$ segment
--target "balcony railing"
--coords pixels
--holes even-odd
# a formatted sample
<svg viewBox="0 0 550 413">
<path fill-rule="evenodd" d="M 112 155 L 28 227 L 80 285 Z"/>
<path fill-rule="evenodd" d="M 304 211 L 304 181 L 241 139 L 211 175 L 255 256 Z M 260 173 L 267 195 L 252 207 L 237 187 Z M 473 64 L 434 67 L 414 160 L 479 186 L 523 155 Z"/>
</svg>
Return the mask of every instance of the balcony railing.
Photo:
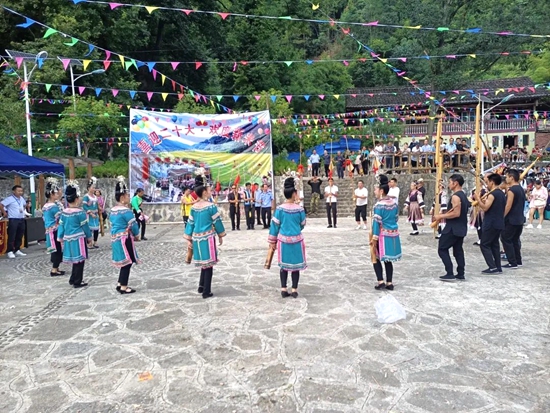
<svg viewBox="0 0 550 413">
<path fill-rule="evenodd" d="M 537 123 L 535 120 L 527 119 L 513 119 L 509 120 L 491 120 L 485 121 L 485 133 L 490 132 L 503 132 L 526 131 L 535 131 L 537 128 Z M 449 122 L 443 124 L 443 134 L 474 134 L 475 130 L 475 122 Z M 425 136 L 428 132 L 428 124 L 416 124 L 414 125 L 405 125 L 405 134 L 411 136 Z"/>
</svg>

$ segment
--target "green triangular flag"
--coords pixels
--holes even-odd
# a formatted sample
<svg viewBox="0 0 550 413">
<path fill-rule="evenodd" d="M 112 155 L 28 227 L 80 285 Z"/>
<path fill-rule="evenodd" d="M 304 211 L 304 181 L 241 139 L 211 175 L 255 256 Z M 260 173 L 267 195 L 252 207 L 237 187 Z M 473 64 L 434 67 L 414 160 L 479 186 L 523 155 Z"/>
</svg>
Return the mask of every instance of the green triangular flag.
<svg viewBox="0 0 550 413">
<path fill-rule="evenodd" d="M 441 32 L 445 31 L 449 31 L 449 28 L 445 27 L 439 27 L 438 26 L 437 31 Z"/>
<path fill-rule="evenodd" d="M 103 116 L 108 117 L 110 116 L 108 113 L 104 113 Z"/>
<path fill-rule="evenodd" d="M 63 43 L 66 45 L 71 47 L 75 45 L 77 42 L 78 44 L 78 39 L 77 39 L 73 37 L 74 38 L 72 38 L 70 43 Z"/>
<path fill-rule="evenodd" d="M 291 61 L 286 61 L 284 62 L 289 68 L 291 66 L 293 62 Z"/>
<path fill-rule="evenodd" d="M 278 18 L 281 19 L 292 20 L 292 17 L 290 16 L 282 16 Z"/>
<path fill-rule="evenodd" d="M 52 86 L 52 84 L 47 84 L 45 85 L 47 92 L 49 92 Z"/>
<path fill-rule="evenodd" d="M 132 61 L 126 61 L 125 64 L 125 70 L 127 70 L 133 65 Z"/>
<path fill-rule="evenodd" d="M 221 100 L 223 97 L 223 95 L 217 95 L 216 97 L 218 101 L 222 101 Z"/>
<path fill-rule="evenodd" d="M 58 31 L 52 28 L 48 28 L 48 29 L 45 33 L 43 37 L 44 38 L 46 38 L 52 35 L 53 34 L 58 33 Z"/>
</svg>

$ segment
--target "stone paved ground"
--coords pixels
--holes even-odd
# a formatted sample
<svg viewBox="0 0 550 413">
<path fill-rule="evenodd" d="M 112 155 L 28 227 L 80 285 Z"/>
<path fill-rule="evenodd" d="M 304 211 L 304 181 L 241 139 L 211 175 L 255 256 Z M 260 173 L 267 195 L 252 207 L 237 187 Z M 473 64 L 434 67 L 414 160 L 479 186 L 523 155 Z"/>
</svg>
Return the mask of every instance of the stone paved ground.
<svg viewBox="0 0 550 413">
<path fill-rule="evenodd" d="M 541 231 L 532 230 L 523 237 L 525 256 L 523 269 L 497 276 L 483 276 L 478 272 L 484 268 L 479 250 L 472 245 L 472 234 L 466 239 L 468 282 L 450 285 L 437 280 L 443 269 L 436 255 L 435 242 L 427 232 L 419 237 L 403 236 L 405 259 L 396 265 L 394 297 L 407 309 L 407 319 L 392 325 L 378 324 L 373 305 L 386 292 L 375 292 L 372 267 L 368 264 L 367 231 L 354 231 L 352 219 L 342 219 L 338 229 L 326 230 L 324 220 L 314 219 L 305 231 L 310 267 L 303 275 L 298 299 L 279 297 L 277 270 L 263 270 L 267 232 L 262 230 L 230 232 L 222 248 L 221 261 L 215 270 L 212 299 L 204 300 L 196 293 L 197 270 L 184 264 L 182 228 L 175 224 L 150 228 L 149 241 L 138 244 L 143 263 L 132 274 L 131 283 L 139 292 L 123 297 L 115 292 L 116 271 L 109 266 L 110 254 L 106 237 L 100 240 L 101 249 L 93 252 L 84 272 L 91 286 L 78 290 L 69 287 L 66 279 L 48 277 L 48 258 L 42 247 L 31 247 L 28 257 L 11 261 L 0 258 L 0 412 L 318 412 L 550 412 L 549 278 L 547 264 L 550 225 Z"/>
</svg>

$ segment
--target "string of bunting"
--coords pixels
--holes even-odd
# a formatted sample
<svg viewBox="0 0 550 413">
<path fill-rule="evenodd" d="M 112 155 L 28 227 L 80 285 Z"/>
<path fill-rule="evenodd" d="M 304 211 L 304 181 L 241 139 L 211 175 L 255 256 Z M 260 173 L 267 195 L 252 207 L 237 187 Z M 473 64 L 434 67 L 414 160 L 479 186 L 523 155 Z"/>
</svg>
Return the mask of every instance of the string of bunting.
<svg viewBox="0 0 550 413">
<path fill-rule="evenodd" d="M 105 49 L 67 34 L 60 31 L 52 27 L 30 18 L 5 6 L 0 4 L 3 9 L 26 20 L 25 23 L 18 24 L 15 26 L 27 29 L 33 25 L 38 25 L 46 29 L 43 38 L 48 38 L 53 35 L 57 34 L 71 41 L 63 43 L 69 47 L 73 47 L 78 43 L 82 43 L 88 47 L 88 52 L 86 56 L 90 55 L 96 50 L 103 52 L 105 55 L 104 65 L 106 69 L 111 65 L 111 56 L 117 56 L 122 66 L 125 70 L 129 70 L 132 66 L 136 69 L 145 65 L 145 63 L 118 53 Z M 152 75 L 155 80 L 159 74 L 163 86 L 167 80 L 171 83 L 174 92 L 178 86 L 182 95 L 186 92 L 194 98 L 196 102 L 209 103 L 218 110 L 222 110 L 228 113 L 232 113 L 231 109 L 214 101 L 206 96 L 195 91 L 158 71 L 153 68 Z M 19 66 L 23 59 L 21 58 L 15 58 L 16 61 Z M 44 63 L 44 59 L 37 59 L 39 66 Z"/>
<path fill-rule="evenodd" d="M 346 67 L 353 63 L 364 63 L 378 61 L 372 57 L 354 57 L 356 58 L 334 59 L 314 59 L 292 60 L 243 60 L 243 59 L 232 61 L 147 61 L 136 63 L 138 68 L 146 65 L 151 73 L 157 65 L 170 65 L 174 71 L 181 65 L 193 65 L 197 71 L 203 66 L 214 65 L 231 66 L 233 72 L 242 67 L 253 65 L 283 64 L 290 68 L 294 64 L 303 64 L 310 65 L 322 63 L 341 63 Z M 472 59 L 487 56 L 504 56 L 536 55 L 544 52 L 541 50 L 525 50 L 523 51 L 512 51 L 462 54 L 458 53 L 443 55 L 423 55 L 396 57 L 390 57 L 384 58 L 388 61 L 400 61 L 405 63 L 410 60 L 425 60 L 440 59 L 455 60 L 463 58 Z M 109 69 L 111 63 L 116 63 L 116 60 L 87 59 L 80 57 L 68 57 L 63 59 L 51 58 L 47 58 L 44 60 L 62 64 L 66 71 L 72 60 L 81 60 L 85 71 L 91 63 L 100 63 L 104 65 L 105 70 Z M 19 67 L 22 62 L 22 58 L 15 58 Z"/>
<path fill-rule="evenodd" d="M 462 100 L 468 98 L 477 98 L 478 93 L 485 95 L 492 93 L 496 96 L 501 93 L 519 93 L 529 91 L 536 94 L 536 89 L 543 88 L 550 89 L 550 83 L 545 83 L 537 84 L 532 87 L 523 87 L 488 89 L 479 89 L 477 92 L 472 89 L 441 90 L 434 92 L 446 96 L 441 99 L 441 103 L 451 100 Z M 78 94 L 81 95 L 88 90 L 93 90 L 97 98 L 105 91 L 110 91 L 113 97 L 117 97 L 121 92 L 127 93 L 132 100 L 137 95 L 145 95 L 148 101 L 151 101 L 152 97 L 156 95 L 161 96 L 164 102 L 170 96 L 177 96 L 178 100 L 182 100 L 185 94 L 181 93 L 146 91 L 140 91 L 124 89 L 114 89 L 90 86 L 79 86 L 75 88 Z M 307 102 L 313 98 L 317 98 L 322 101 L 329 97 L 339 100 L 342 97 L 351 97 L 355 98 L 359 96 L 365 97 L 386 96 L 392 95 L 397 96 L 398 92 L 377 92 L 375 93 L 349 93 L 327 94 L 295 94 L 269 95 L 269 98 L 274 104 L 278 98 L 283 98 L 290 104 L 294 98 L 302 98 Z M 225 98 L 231 98 L 236 102 L 243 98 L 252 98 L 259 102 L 263 95 L 229 95 L 221 94 L 219 95 L 202 95 L 212 101 L 217 100 L 218 102 Z M 70 85 L 36 82 L 30 82 L 30 84 L 44 86 L 48 93 L 54 86 L 60 88 L 62 93 L 70 92 Z M 413 96 L 422 96 L 426 98 L 428 102 L 435 99 L 431 92 L 423 90 L 414 84 L 413 85 L 417 91 L 405 92 Z M 421 106 L 426 105 L 425 101 L 419 101 L 416 105 Z"/>
<path fill-rule="evenodd" d="M 485 31 L 481 28 L 477 28 L 460 29 L 445 27 L 425 27 L 421 25 L 409 25 L 387 24 L 378 21 L 364 22 L 354 22 L 338 21 L 331 18 L 325 19 L 316 19 L 300 18 L 289 16 L 276 16 L 236 13 L 216 11 L 209 11 L 193 9 L 185 9 L 172 7 L 122 3 L 94 0 L 71 0 L 75 4 L 85 3 L 94 4 L 99 4 L 108 6 L 111 11 L 121 7 L 129 7 L 145 9 L 150 14 L 156 11 L 169 11 L 173 12 L 184 13 L 188 16 L 192 13 L 219 16 L 223 22 L 229 17 L 237 17 L 251 19 L 260 19 L 277 20 L 323 24 L 352 26 L 379 27 L 398 29 L 417 30 L 444 32 L 450 32 L 468 34 L 480 34 L 502 36 L 513 36 L 539 38 L 550 38 L 550 34 L 529 34 L 515 33 L 511 30 L 491 31 Z M 319 10 L 319 4 L 312 4 L 312 10 Z M 28 22 L 25 24 L 32 24 L 32 22 Z"/>
</svg>

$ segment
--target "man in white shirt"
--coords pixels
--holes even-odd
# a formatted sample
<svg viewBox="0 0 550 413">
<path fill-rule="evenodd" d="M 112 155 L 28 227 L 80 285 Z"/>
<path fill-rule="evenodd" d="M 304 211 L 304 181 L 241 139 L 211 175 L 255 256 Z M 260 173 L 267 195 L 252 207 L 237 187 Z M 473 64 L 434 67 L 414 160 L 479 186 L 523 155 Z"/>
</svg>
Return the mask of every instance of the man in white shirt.
<svg viewBox="0 0 550 413">
<path fill-rule="evenodd" d="M 434 150 L 433 146 L 429 144 L 429 140 L 425 138 L 423 146 L 421 148 L 421 152 L 429 154 L 427 155 L 423 155 L 422 159 L 422 163 L 424 166 L 429 165 L 430 167 L 433 166 L 433 155 Z"/>
<path fill-rule="evenodd" d="M 334 228 L 338 227 L 337 226 L 337 207 L 338 187 L 334 183 L 333 179 L 331 177 L 328 182 L 329 184 L 326 188 L 325 186 L 324 194 L 326 201 L 326 206 L 328 222 L 328 228 L 333 228 L 333 220 L 334 222 Z M 331 217 L 331 211 L 332 213 L 332 220 Z"/>
<path fill-rule="evenodd" d="M 361 224 L 360 217 L 363 222 L 363 229 L 367 230 L 367 212 L 368 194 L 368 190 L 364 186 L 363 180 L 358 180 L 358 186 L 354 192 L 354 197 L 356 202 L 355 215 L 357 225 L 356 230 L 361 229 Z"/>
<path fill-rule="evenodd" d="M 26 210 L 26 201 L 23 195 L 23 190 L 21 186 L 15 185 L 12 189 L 13 194 L 0 202 L 0 217 L 9 218 L 7 233 L 8 233 L 7 256 L 11 259 L 16 258 L 16 256 L 26 256 L 26 254 L 20 251 L 20 248 L 25 231 L 26 221 L 25 222 Z"/>
<path fill-rule="evenodd" d="M 312 167 L 312 176 L 319 176 L 320 158 L 315 149 L 314 149 L 311 156 L 310 155 L 309 160 L 311 161 Z"/>
<path fill-rule="evenodd" d="M 454 142 L 454 138 L 450 138 L 449 143 L 445 148 L 451 159 L 452 166 L 455 167 L 457 166 L 457 157 L 454 155 L 457 151 L 457 147 L 455 143 Z"/>
<path fill-rule="evenodd" d="M 399 204 L 399 198 L 400 190 L 398 186 L 397 185 L 397 179 L 395 178 L 391 178 L 388 184 L 389 186 L 388 197 L 394 199 L 396 204 Z"/>
</svg>

